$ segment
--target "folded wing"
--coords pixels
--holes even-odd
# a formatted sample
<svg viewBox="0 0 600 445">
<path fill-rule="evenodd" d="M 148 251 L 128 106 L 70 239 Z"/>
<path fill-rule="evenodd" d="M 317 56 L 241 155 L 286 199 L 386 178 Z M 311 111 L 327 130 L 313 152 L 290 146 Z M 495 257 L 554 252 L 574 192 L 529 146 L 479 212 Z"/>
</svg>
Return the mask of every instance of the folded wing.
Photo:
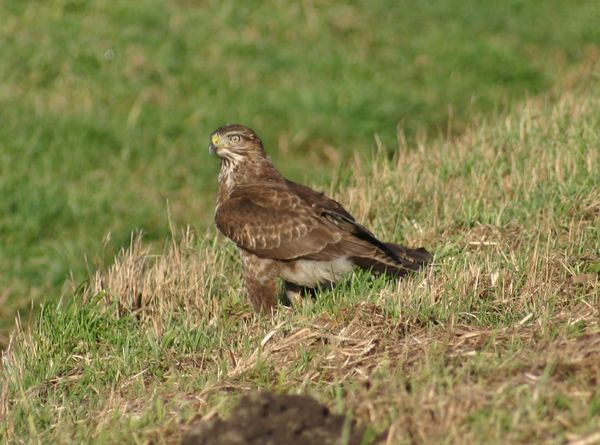
<svg viewBox="0 0 600 445">
<path fill-rule="evenodd" d="M 279 260 L 305 259 L 319 261 L 330 261 L 343 257 L 349 258 L 360 267 L 398 274 L 411 270 L 416 270 L 428 262 L 427 251 L 411 250 L 395 244 L 381 242 L 367 229 L 361 225 L 338 203 L 315 191 L 288 181 L 284 184 L 270 183 L 248 185 L 237 187 L 227 201 L 218 206 L 215 219 L 218 229 L 243 249 L 257 256 Z"/>
<path fill-rule="evenodd" d="M 313 207 L 307 204 L 295 194 L 287 190 L 284 185 L 270 184 L 268 186 L 256 185 L 237 187 L 227 201 L 218 206 L 215 219 L 218 229 L 242 248 L 258 256 L 281 260 L 288 260 L 310 256 L 319 256 L 320 252 L 339 243 L 344 235 L 331 223 L 320 218 Z M 329 255 L 325 254 L 323 259 L 329 259 Z"/>
</svg>

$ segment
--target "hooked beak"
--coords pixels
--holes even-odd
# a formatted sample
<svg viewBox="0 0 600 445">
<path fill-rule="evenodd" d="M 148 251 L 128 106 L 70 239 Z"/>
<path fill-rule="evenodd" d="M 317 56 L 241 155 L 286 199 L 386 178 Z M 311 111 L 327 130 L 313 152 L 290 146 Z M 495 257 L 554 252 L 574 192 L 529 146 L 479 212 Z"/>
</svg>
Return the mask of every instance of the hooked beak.
<svg viewBox="0 0 600 445">
<path fill-rule="evenodd" d="M 217 154 L 217 145 L 220 139 L 219 135 L 217 134 L 213 134 L 211 137 L 211 139 L 208 147 L 210 155 L 211 154 Z"/>
</svg>

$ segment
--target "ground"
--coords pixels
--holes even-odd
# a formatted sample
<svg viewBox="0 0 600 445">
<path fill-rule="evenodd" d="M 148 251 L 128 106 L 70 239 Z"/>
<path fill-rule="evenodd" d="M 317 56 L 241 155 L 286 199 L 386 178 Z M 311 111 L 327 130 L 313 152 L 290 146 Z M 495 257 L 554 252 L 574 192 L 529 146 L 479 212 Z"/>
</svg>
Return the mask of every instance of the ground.
<svg viewBox="0 0 600 445">
<path fill-rule="evenodd" d="M 207 154 L 208 135 L 220 125 L 237 122 L 253 127 L 263 137 L 270 155 L 290 178 L 327 188 L 332 180 L 345 181 L 350 159 L 357 155 L 367 161 L 377 139 L 391 155 L 402 140 L 413 142 L 458 135 L 477 121 L 504 112 L 528 97 L 572 89 L 600 57 L 600 4 L 597 0 L 475 1 L 434 0 L 427 2 L 376 0 L 361 5 L 316 0 L 268 1 L 112 0 L 55 0 L 43 2 L 0 1 L 0 197 L 0 348 L 5 348 L 18 310 L 23 318 L 31 308 L 72 293 L 71 280 L 78 284 L 86 280 L 89 271 L 105 267 L 128 242 L 132 231 L 144 230 L 147 242 L 161 243 L 170 233 L 169 223 L 202 231 L 211 226 L 218 165 Z"/>
<path fill-rule="evenodd" d="M 342 416 L 331 413 L 329 409 L 307 396 L 276 395 L 271 393 L 263 392 L 242 398 L 227 420 L 216 418 L 201 421 L 195 425 L 182 441 L 182 445 L 243 445 L 247 444 L 266 445 L 285 444 L 289 445 L 346 443 L 355 445 L 373 443 L 378 439 L 371 433 L 370 438 L 364 427 L 359 427 Z"/>
<path fill-rule="evenodd" d="M 239 262 L 233 245 L 214 232 L 173 227 L 173 236 L 160 250 L 137 234 L 109 267 L 91 272 L 89 280 L 70 298 L 45 305 L 38 315 L 21 323 L 3 356 L 0 395 L 1 438 L 9 442 L 179 443 L 199 419 L 228 418 L 241 398 L 260 389 L 279 395 L 309 395 L 335 413 L 384 436 L 387 443 L 597 443 L 600 437 L 600 296 L 598 278 L 600 267 L 600 150 L 600 105 L 597 82 L 590 76 L 575 89 L 550 97 L 532 98 L 499 119 L 478 122 L 460 136 L 419 143 L 401 143 L 392 159 L 382 149 L 371 163 L 355 158 L 351 177 L 331 183 L 329 192 L 383 239 L 428 247 L 436 255 L 432 267 L 397 283 L 357 271 L 335 288 L 319 290 L 317 298 L 289 308 L 281 306 L 271 317 L 253 314 L 242 291 Z"/>
</svg>

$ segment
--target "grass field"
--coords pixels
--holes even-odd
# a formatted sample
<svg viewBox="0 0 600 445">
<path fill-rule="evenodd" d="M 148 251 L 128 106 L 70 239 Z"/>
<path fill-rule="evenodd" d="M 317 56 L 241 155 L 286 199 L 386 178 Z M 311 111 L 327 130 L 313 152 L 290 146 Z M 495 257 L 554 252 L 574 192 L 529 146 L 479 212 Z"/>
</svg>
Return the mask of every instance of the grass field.
<svg viewBox="0 0 600 445">
<path fill-rule="evenodd" d="M 195 418 L 227 413 L 240 396 L 258 388 L 287 393 L 309 393 L 332 409 L 389 434 L 388 443 L 562 443 L 585 445 L 600 442 L 600 67 L 600 4 L 596 1 L 379 1 L 347 4 L 306 0 L 301 2 L 83 1 L 26 2 L 0 1 L 0 347 L 4 348 L 0 370 L 0 443 L 176 443 Z M 329 192 L 383 239 L 428 247 L 437 254 L 432 269 L 395 284 L 355 273 L 334 290 L 322 290 L 316 302 L 279 310 L 272 318 L 253 315 L 242 293 L 236 250 L 215 233 L 212 222 L 218 164 L 207 152 L 208 135 L 217 126 L 234 120 L 254 127 L 264 138 L 270 155 L 285 174 Z M 11 337 L 17 308 L 22 314 Z"/>
<path fill-rule="evenodd" d="M 211 224 L 217 164 L 206 153 L 207 135 L 218 125 L 238 120 L 255 128 L 265 139 L 272 155 L 288 176 L 326 186 L 335 171 L 356 153 L 369 157 L 376 133 L 391 153 L 399 140 L 460 134 L 468 123 L 505 110 L 527 96 L 542 93 L 577 76 L 598 58 L 600 6 L 597 1 L 466 1 L 438 0 L 427 2 L 383 1 L 347 4 L 307 0 L 296 2 L 169 1 L 143 0 L 139 2 L 67 0 L 47 2 L 1 1 L 0 6 L 0 300 L 0 333 L 13 325 L 16 308 L 24 312 L 43 297 L 56 299 L 63 291 L 70 272 L 78 283 L 127 244 L 132 231 L 144 228 L 148 241 L 168 238 L 167 200 L 174 223 L 202 228 Z M 0 345 L 6 345 L 7 336 L 0 334 Z"/>
<path fill-rule="evenodd" d="M 530 100 L 505 117 L 467 130 L 461 137 L 414 146 L 399 146 L 393 161 L 380 154 L 370 164 L 356 160 L 353 177 L 331 186 L 330 192 L 385 239 L 426 246 L 437 253 L 433 268 L 396 284 L 356 273 L 334 290 L 322 291 L 315 302 L 280 310 L 271 318 L 254 316 L 240 291 L 239 268 L 234 248 L 211 229 L 206 235 L 183 230 L 157 254 L 137 236 L 107 270 L 96 272 L 74 298 L 46 305 L 29 326 L 24 324 L 4 354 L 0 382 L 0 439 L 17 443 L 176 443 L 194 418 L 227 412 L 240 395 L 257 388 L 312 395 L 338 412 L 347 414 L 379 431 L 389 428 L 388 443 L 597 443 L 600 438 L 600 301 L 599 282 L 600 260 L 600 86 L 593 80 L 577 90 L 551 100 Z"/>
</svg>

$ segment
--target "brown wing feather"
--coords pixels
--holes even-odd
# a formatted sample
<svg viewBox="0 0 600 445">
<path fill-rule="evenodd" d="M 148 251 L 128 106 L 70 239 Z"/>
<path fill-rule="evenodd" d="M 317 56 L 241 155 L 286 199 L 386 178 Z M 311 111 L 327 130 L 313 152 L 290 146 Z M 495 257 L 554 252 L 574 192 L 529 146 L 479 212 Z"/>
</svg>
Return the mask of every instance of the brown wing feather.
<svg viewBox="0 0 600 445">
<path fill-rule="evenodd" d="M 354 217 L 338 202 L 328 197 L 322 192 L 318 192 L 308 187 L 286 179 L 285 182 L 289 190 L 295 194 L 306 203 L 320 210 L 327 210 L 337 213 L 354 222 Z"/>
<path fill-rule="evenodd" d="M 215 218 L 218 229 L 242 248 L 258 256 L 282 260 L 287 260 L 312 255 L 318 256 L 328 246 L 339 242 L 342 238 L 342 233 L 336 229 L 334 225 L 318 217 L 314 210 L 295 194 L 276 184 L 258 184 L 249 186 L 237 187 L 229 199 L 218 207 Z"/>
<path fill-rule="evenodd" d="M 260 257 L 282 260 L 288 260 L 301 258 L 319 261 L 329 261 L 344 256 L 360 258 L 368 258 L 388 266 L 403 269 L 411 269 L 412 264 L 400 258 L 394 249 L 378 240 L 368 229 L 357 223 L 354 219 L 340 204 L 324 195 L 306 187 L 288 181 L 284 184 L 268 182 L 237 187 L 226 202 L 219 205 L 215 217 L 218 229 L 242 248 Z"/>
</svg>

